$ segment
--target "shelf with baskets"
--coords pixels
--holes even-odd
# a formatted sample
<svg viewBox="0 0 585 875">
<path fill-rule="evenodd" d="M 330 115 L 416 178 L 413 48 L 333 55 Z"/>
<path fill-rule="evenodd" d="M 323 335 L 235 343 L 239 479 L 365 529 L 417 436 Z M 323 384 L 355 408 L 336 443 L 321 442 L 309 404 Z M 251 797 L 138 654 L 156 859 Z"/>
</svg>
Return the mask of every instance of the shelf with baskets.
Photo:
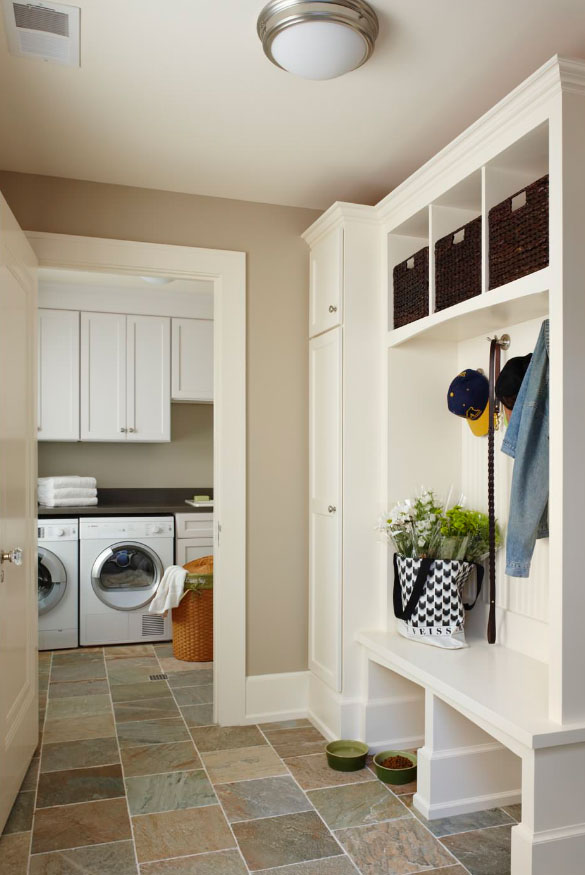
<svg viewBox="0 0 585 875">
<path fill-rule="evenodd" d="M 394 345 L 478 310 L 486 310 L 488 330 L 491 311 L 496 325 L 499 313 L 492 311 L 510 299 L 511 311 L 501 314 L 507 321 L 515 323 L 514 302 L 520 300 L 518 321 L 528 317 L 525 297 L 533 292 L 542 299 L 533 308 L 536 316 L 543 314 L 545 270 L 548 266 L 549 228 L 548 204 L 549 128 L 547 121 L 534 127 L 449 188 L 435 196 L 432 201 L 387 230 L 389 345 Z M 453 335 L 459 340 L 461 335 L 456 328 Z"/>
</svg>

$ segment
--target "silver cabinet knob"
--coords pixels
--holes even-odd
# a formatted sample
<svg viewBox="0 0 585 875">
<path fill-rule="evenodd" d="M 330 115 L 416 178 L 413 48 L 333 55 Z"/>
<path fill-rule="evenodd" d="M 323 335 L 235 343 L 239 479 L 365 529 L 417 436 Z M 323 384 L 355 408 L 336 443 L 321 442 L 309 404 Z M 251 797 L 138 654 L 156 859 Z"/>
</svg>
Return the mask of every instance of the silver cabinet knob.
<svg viewBox="0 0 585 875">
<path fill-rule="evenodd" d="M 123 427 L 121 427 L 120 430 L 121 433 L 126 433 L 127 429 Z"/>
<path fill-rule="evenodd" d="M 0 563 L 9 562 L 17 566 L 21 566 L 23 562 L 23 548 L 17 547 L 8 552 L 2 551 L 0 554 Z"/>
<path fill-rule="evenodd" d="M 130 427 L 126 430 L 130 433 L 135 433 L 136 429 L 132 427 Z"/>
<path fill-rule="evenodd" d="M 338 307 L 334 305 L 330 305 L 329 308 L 328 307 L 330 313 L 338 312 L 337 311 Z"/>
<path fill-rule="evenodd" d="M 328 507 L 328 512 L 331 514 L 336 512 L 336 506 L 330 505 Z"/>
</svg>

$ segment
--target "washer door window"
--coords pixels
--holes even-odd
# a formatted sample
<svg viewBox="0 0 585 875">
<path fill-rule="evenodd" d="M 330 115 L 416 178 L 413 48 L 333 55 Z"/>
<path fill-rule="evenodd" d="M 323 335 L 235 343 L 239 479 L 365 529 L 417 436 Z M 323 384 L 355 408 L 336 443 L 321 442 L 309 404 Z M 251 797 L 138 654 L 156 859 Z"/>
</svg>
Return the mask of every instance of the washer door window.
<svg viewBox="0 0 585 875">
<path fill-rule="evenodd" d="M 58 605 L 65 594 L 67 586 L 67 575 L 61 560 L 52 552 L 42 547 L 38 547 L 38 610 L 39 616 L 46 614 Z"/>
<path fill-rule="evenodd" d="M 112 545 L 103 551 L 96 559 L 91 574 L 91 581 L 94 592 L 103 603 L 116 610 L 129 611 L 142 608 L 149 604 L 156 592 L 164 571 L 162 563 L 157 554 L 146 545 L 128 541 Z"/>
</svg>

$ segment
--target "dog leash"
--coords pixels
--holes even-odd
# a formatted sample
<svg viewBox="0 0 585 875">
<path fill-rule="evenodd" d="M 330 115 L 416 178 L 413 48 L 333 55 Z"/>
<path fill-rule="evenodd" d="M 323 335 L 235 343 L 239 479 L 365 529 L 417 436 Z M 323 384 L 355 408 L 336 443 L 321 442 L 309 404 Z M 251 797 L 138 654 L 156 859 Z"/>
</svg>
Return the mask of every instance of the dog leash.
<svg viewBox="0 0 585 875">
<path fill-rule="evenodd" d="M 493 645 L 496 641 L 496 528 L 495 505 L 495 430 L 497 430 L 500 405 L 495 393 L 495 387 L 500 371 L 500 354 L 501 348 L 507 349 L 510 341 L 506 334 L 500 338 L 490 338 L 489 381 L 489 403 L 488 412 L 489 416 L 488 435 L 488 508 L 489 530 L 489 558 L 488 562 L 489 582 L 489 612 L 487 632 L 487 642 Z"/>
</svg>

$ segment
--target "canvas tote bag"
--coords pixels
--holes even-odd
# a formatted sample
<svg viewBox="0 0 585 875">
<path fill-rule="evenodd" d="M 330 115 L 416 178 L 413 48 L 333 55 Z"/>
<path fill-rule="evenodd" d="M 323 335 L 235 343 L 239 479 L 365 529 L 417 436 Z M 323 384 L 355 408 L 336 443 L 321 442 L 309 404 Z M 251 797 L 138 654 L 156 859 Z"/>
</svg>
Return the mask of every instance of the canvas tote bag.
<svg viewBox="0 0 585 875">
<path fill-rule="evenodd" d="M 405 637 L 443 648 L 458 649 L 466 646 L 464 631 L 465 612 L 474 606 L 481 591 L 484 570 L 482 565 L 460 560 L 411 558 L 394 553 L 394 579 L 393 604 L 399 633 Z M 472 604 L 464 604 L 462 594 L 463 588 L 471 576 L 474 566 L 477 572 L 477 594 Z"/>
</svg>

